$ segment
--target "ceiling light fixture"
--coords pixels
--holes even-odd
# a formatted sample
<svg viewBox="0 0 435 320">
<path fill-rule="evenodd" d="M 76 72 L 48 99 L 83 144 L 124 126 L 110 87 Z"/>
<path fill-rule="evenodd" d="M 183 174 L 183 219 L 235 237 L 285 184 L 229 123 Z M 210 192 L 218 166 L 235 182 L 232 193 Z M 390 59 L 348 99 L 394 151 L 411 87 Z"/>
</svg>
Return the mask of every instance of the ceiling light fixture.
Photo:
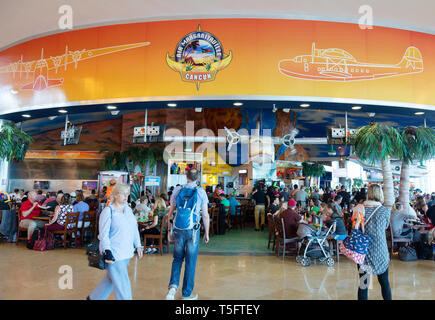
<svg viewBox="0 0 435 320">
<path fill-rule="evenodd" d="M 107 107 L 108 110 L 113 110 L 117 109 L 117 107 L 112 105 L 110 105 L 108 106 Z"/>
<path fill-rule="evenodd" d="M 413 114 L 418 115 L 422 115 L 425 113 L 423 112 L 416 112 Z"/>
<path fill-rule="evenodd" d="M 244 104 L 240 102 L 234 102 L 233 105 L 236 106 L 241 106 Z"/>
<path fill-rule="evenodd" d="M 52 116 L 48 117 L 49 120 L 53 120 L 57 118 L 57 116 Z"/>
<path fill-rule="evenodd" d="M 353 105 L 352 110 L 359 110 L 363 108 L 360 106 L 354 106 Z"/>
<path fill-rule="evenodd" d="M 300 107 L 305 107 L 303 108 L 308 107 L 311 105 L 306 103 L 304 104 L 300 104 Z"/>
<path fill-rule="evenodd" d="M 175 107 L 178 105 L 175 103 L 168 103 L 167 106 L 170 107 Z"/>
<path fill-rule="evenodd" d="M 32 116 L 28 114 L 23 114 L 22 117 L 29 118 Z"/>
<path fill-rule="evenodd" d="M 57 111 L 60 113 L 66 113 L 69 111 L 62 109 Z"/>
</svg>

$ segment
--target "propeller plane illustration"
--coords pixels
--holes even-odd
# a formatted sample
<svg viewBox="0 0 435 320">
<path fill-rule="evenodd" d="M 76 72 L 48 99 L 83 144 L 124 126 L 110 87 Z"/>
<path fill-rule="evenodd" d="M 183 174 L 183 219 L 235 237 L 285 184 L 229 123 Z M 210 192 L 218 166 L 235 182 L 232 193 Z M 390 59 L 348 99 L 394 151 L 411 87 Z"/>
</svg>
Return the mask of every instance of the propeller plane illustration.
<svg viewBox="0 0 435 320">
<path fill-rule="evenodd" d="M 370 80 L 382 78 L 423 72 L 423 59 L 420 51 L 418 48 L 411 46 L 407 48 L 400 62 L 396 64 L 384 64 L 360 62 L 349 53 L 342 49 L 333 48 L 325 49 L 316 49 L 314 42 L 310 55 L 299 55 L 292 59 L 285 59 L 280 61 L 278 65 L 279 71 L 285 76 L 304 79 L 326 81 L 344 81 Z"/>
<path fill-rule="evenodd" d="M 41 49 L 41 58 L 38 60 L 29 61 L 27 62 L 23 61 L 23 55 L 19 61 L 0 67 L 0 73 L 12 73 L 13 79 L 19 73 L 20 81 L 25 74 L 25 80 L 32 81 L 20 87 L 23 90 L 29 90 L 42 91 L 50 87 L 61 85 L 63 84 L 64 79 L 60 78 L 56 79 L 51 79 L 48 72 L 54 70 L 57 75 L 59 69 L 63 67 L 66 72 L 68 64 L 74 64 L 76 70 L 79 62 L 85 60 L 112 53 L 131 49 L 150 45 L 150 42 L 141 42 L 132 44 L 122 45 L 102 48 L 87 50 L 86 49 L 73 51 L 68 50 L 68 46 L 66 46 L 64 55 L 52 56 L 48 58 L 44 58 L 44 48 Z M 29 75 L 34 78 L 30 79 L 29 80 Z"/>
</svg>

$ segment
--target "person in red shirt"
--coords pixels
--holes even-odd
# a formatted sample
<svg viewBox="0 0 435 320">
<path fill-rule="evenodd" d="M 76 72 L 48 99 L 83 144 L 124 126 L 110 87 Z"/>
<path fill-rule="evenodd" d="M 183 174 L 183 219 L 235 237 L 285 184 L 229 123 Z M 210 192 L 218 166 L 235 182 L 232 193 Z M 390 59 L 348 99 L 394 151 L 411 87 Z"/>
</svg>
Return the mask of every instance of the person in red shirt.
<svg viewBox="0 0 435 320">
<path fill-rule="evenodd" d="M 30 191 L 28 194 L 28 200 L 21 204 L 20 212 L 21 210 L 20 219 L 20 227 L 27 228 L 28 238 L 29 240 L 33 233 L 36 228 L 43 228 L 46 222 L 39 220 L 33 220 L 33 218 L 39 216 L 41 207 L 37 201 L 36 198 L 37 195 L 35 191 Z"/>
<path fill-rule="evenodd" d="M 288 209 L 287 209 L 282 212 L 281 211 L 280 218 L 284 219 L 285 230 L 286 236 L 287 239 L 297 237 L 299 236 L 297 234 L 298 224 L 301 219 L 301 217 L 295 210 L 297 203 L 294 199 L 290 199 L 288 202 Z"/>
</svg>

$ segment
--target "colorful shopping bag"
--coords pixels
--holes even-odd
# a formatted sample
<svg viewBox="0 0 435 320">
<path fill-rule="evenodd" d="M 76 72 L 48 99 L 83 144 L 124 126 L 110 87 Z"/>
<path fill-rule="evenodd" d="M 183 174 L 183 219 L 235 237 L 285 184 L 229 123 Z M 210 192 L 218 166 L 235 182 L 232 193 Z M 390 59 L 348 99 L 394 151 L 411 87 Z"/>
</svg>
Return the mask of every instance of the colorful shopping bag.
<svg viewBox="0 0 435 320">
<path fill-rule="evenodd" d="M 370 241 L 370 236 L 367 234 L 362 232 L 358 229 L 353 229 L 351 235 L 342 242 L 340 246 L 340 252 L 350 259 L 356 263 L 361 265 L 364 264 L 365 257 L 367 253 L 367 251 Z M 369 221 L 380 207 L 379 205 L 374 211 L 364 224 L 365 227 Z"/>
</svg>

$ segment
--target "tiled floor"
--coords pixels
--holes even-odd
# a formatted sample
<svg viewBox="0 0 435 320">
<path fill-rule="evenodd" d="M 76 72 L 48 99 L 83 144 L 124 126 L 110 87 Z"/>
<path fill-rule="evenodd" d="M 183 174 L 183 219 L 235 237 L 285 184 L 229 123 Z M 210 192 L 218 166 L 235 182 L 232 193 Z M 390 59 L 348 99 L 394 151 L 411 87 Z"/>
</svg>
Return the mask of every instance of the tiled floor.
<svg viewBox="0 0 435 320">
<path fill-rule="evenodd" d="M 296 299 L 356 299 L 358 277 L 355 264 L 345 258 L 340 258 L 340 263 L 331 268 L 321 265 L 313 265 L 309 267 L 302 267 L 294 261 L 294 257 L 287 257 L 284 262 L 275 256 L 222 256 L 201 254 L 198 258 L 195 292 L 199 293 L 200 299 Z M 87 266 L 87 258 L 83 249 L 58 249 L 46 252 L 37 252 L 26 249 L 24 243 L 18 245 L 0 242 L 0 299 L 84 299 L 96 286 L 104 275 L 104 272 Z M 390 282 L 392 289 L 393 299 L 416 299 L 435 300 L 435 261 L 401 262 L 396 256 L 390 265 Z M 171 255 L 146 255 L 141 261 L 135 257 L 131 260 L 129 269 L 134 299 L 163 299 L 167 291 L 172 259 Z M 72 266 L 73 289 L 59 289 L 59 281 L 63 275 L 59 273 L 59 268 L 64 265 Z M 369 299 L 381 299 L 380 287 L 375 279 L 373 287 L 369 292 Z"/>
</svg>

